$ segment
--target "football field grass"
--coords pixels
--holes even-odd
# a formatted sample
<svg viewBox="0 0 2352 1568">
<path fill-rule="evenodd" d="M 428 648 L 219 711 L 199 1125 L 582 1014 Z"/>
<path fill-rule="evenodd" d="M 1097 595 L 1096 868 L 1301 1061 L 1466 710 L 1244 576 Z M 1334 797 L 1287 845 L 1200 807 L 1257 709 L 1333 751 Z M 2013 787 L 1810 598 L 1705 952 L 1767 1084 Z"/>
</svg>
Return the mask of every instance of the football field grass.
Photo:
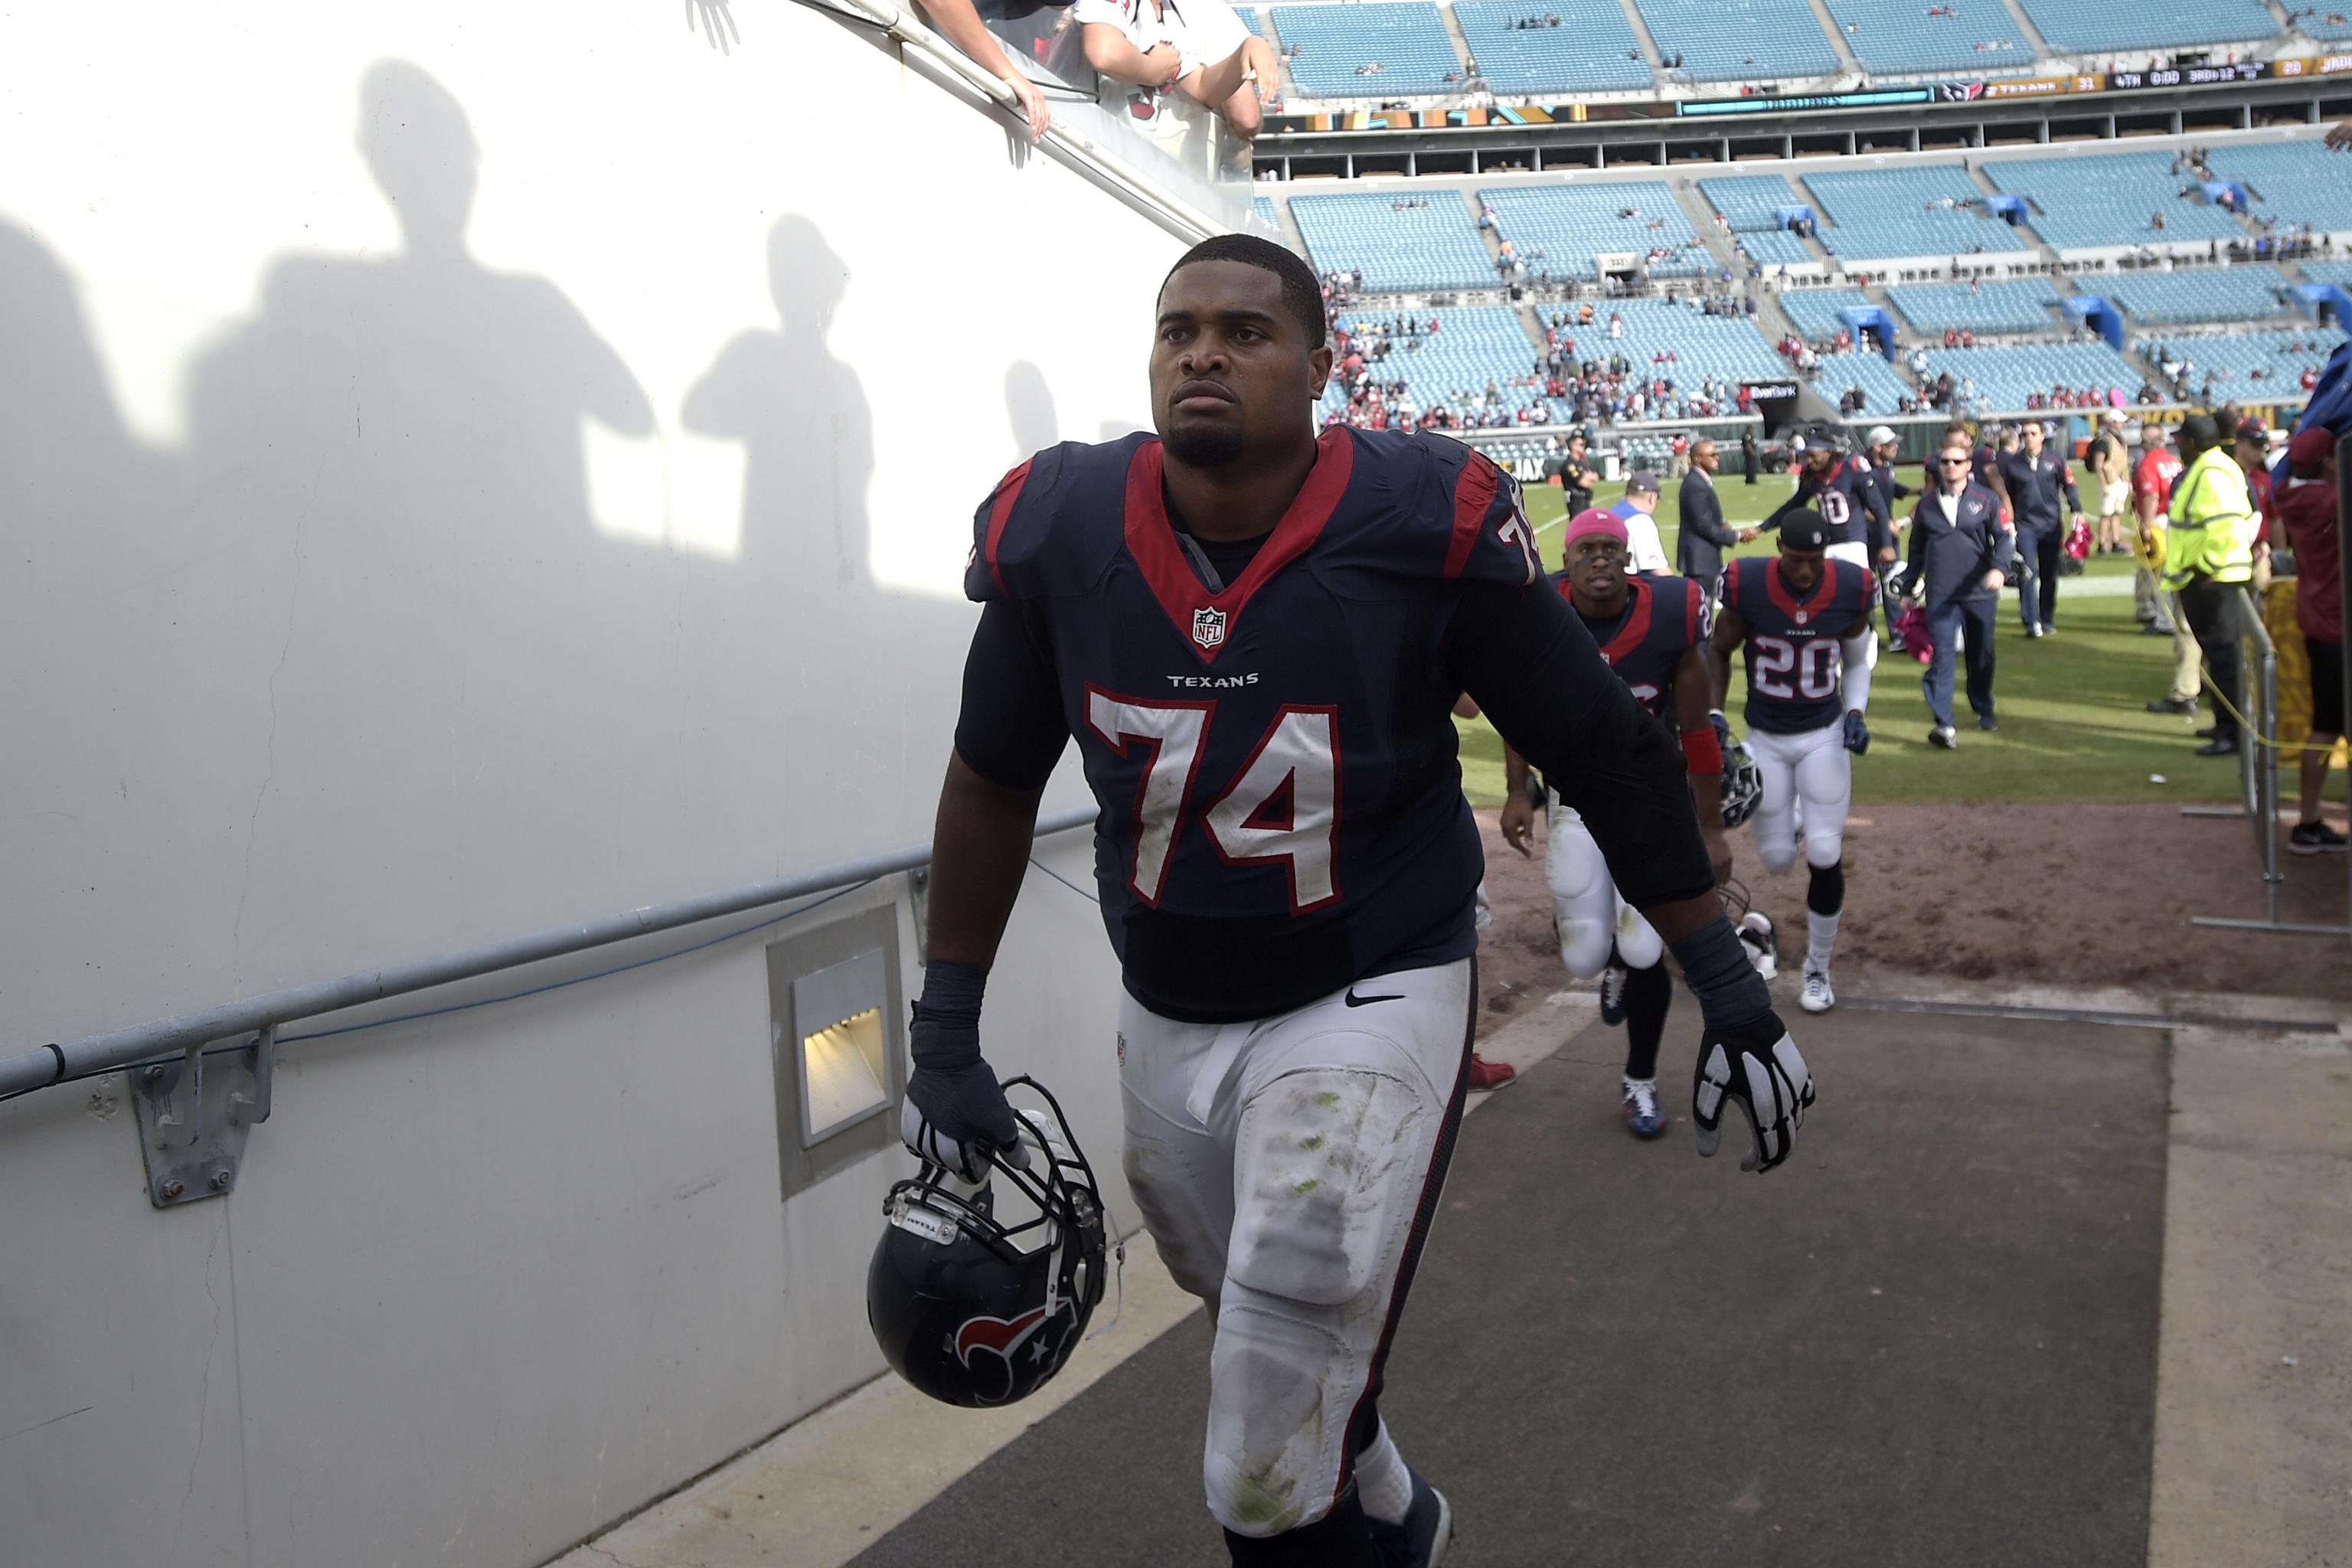
<svg viewBox="0 0 2352 1568">
<path fill-rule="evenodd" d="M 2147 713 L 2142 704 L 2165 693 L 2170 665 L 2170 640 L 2141 634 L 2133 618 L 2128 561 L 2095 557 L 2084 574 L 2061 581 L 2057 636 L 2031 642 L 2022 636 L 2014 590 L 2003 593 L 1996 625 L 1995 701 L 2001 729 L 1990 735 L 1974 730 L 1962 694 L 1955 694 L 1961 726 L 1959 750 L 1948 753 L 1927 745 L 1929 720 L 1919 683 L 1920 665 L 1903 656 L 1883 651 L 1867 710 L 1873 744 L 1853 768 L 1856 803 L 2077 801 L 2084 804 L 2230 799 L 2237 792 L 2235 763 L 2192 755 L 2194 721 Z M 1499 805 L 1503 789 L 1500 739 L 1482 720 L 1460 721 L 1465 786 L 1477 805 Z M 1758 521 L 1789 497 L 1791 480 L 1769 475 L 1750 488 L 1734 472 L 1717 477 L 1727 520 Z M 1549 567 L 1559 564 L 1564 493 L 1552 486 L 1530 484 L 1524 496 Z M 1675 548 L 1678 481 L 1669 481 L 1656 516 L 1670 560 Z M 1743 674 L 1736 659 L 1726 709 L 1736 734 L 1745 734 Z M 1734 553 L 1761 555 L 1776 549 L 1769 534 Z M 1622 485 L 1603 485 L 1594 501 L 1605 507 L 1621 497 Z"/>
</svg>

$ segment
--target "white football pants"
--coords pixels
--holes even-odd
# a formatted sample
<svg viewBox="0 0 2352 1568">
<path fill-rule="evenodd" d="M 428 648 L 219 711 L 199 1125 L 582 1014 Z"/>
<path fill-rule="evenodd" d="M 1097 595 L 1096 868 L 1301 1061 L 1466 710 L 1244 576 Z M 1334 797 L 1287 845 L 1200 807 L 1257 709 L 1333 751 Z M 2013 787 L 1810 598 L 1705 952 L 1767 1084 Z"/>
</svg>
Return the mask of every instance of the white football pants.
<svg viewBox="0 0 2352 1568">
<path fill-rule="evenodd" d="M 1825 553 L 1830 558 L 1848 561 L 1875 574 L 1879 571 L 1878 563 L 1872 560 L 1866 542 L 1847 542 L 1828 545 Z M 1868 643 L 1865 657 L 1869 668 L 1874 669 L 1878 660 L 1878 639 L 1874 634 Z"/>
<path fill-rule="evenodd" d="M 1746 741 L 1759 770 L 1762 795 L 1750 824 L 1759 858 L 1769 871 L 1788 871 L 1796 862 L 1801 795 L 1804 858 L 1810 866 L 1825 868 L 1839 863 L 1851 796 L 1851 755 L 1843 747 L 1842 721 L 1821 729 L 1793 735 L 1749 729 Z"/>
<path fill-rule="evenodd" d="M 1254 1023 L 1202 1026 L 1162 1018 L 1125 998 L 1118 1026 L 1125 1127 L 1124 1169 L 1146 1224 L 1178 1285 L 1206 1301 L 1216 1321 L 1203 1473 L 1209 1510 L 1220 1524 L 1244 1537 L 1265 1538 L 1314 1522 L 1331 1510 L 1353 1468 L 1352 1430 L 1378 1394 L 1385 1338 L 1401 1306 L 1432 1218 L 1458 1124 L 1476 992 L 1472 960 L 1375 977 L 1289 1014 Z"/>
<path fill-rule="evenodd" d="M 1601 973 L 1613 941 L 1626 967 L 1643 970 L 1660 962 L 1664 942 L 1644 918 L 1619 897 L 1600 848 L 1577 813 L 1550 794 L 1546 870 L 1554 905 L 1555 923 L 1562 961 L 1571 975 L 1586 979 Z"/>
</svg>

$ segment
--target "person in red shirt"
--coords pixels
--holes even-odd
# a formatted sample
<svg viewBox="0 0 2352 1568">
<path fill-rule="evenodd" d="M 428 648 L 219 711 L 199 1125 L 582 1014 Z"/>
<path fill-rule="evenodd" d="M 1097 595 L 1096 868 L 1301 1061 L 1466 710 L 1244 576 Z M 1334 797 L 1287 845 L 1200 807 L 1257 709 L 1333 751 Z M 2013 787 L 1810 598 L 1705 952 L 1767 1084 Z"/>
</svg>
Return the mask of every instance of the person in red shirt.
<svg viewBox="0 0 2352 1568">
<path fill-rule="evenodd" d="M 2289 836 L 2289 851 L 2300 855 L 2346 851 L 2347 837 L 2321 821 L 2319 808 L 2334 743 L 2344 732 L 2345 669 L 2336 436 L 2315 427 L 2298 433 L 2288 447 L 2292 481 L 2280 499 L 2280 521 L 2296 561 L 2296 616 L 2309 652 L 2313 704 L 2310 738 L 2301 752 L 2301 818 Z"/>
</svg>

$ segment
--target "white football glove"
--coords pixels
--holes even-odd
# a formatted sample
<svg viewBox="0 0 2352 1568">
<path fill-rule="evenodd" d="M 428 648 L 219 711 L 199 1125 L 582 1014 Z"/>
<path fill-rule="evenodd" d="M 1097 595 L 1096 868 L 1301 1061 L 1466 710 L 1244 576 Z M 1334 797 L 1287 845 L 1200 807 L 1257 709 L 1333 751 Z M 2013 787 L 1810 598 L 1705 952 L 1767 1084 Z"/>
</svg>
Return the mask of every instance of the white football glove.
<svg viewBox="0 0 2352 1568">
<path fill-rule="evenodd" d="M 1754 1152 L 1741 1162 L 1743 1171 L 1764 1172 L 1783 1162 L 1790 1153 L 1805 1110 L 1815 1102 L 1808 1068 L 1798 1047 L 1777 1016 L 1769 1011 L 1755 1020 L 1727 1030 L 1708 1029 L 1702 1035 L 1692 1105 L 1700 1154 L 1712 1157 L 1719 1146 L 1723 1109 L 1727 1099 L 1745 1113 L 1754 1139 Z"/>
</svg>

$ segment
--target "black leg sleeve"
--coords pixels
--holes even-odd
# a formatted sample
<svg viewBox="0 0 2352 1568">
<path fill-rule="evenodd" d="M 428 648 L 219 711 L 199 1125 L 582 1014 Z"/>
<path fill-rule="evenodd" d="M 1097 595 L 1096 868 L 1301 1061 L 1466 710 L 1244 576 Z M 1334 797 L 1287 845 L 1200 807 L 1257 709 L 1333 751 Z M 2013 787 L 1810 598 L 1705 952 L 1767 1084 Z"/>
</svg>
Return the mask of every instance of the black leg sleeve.
<svg viewBox="0 0 2352 1568">
<path fill-rule="evenodd" d="M 1628 971 L 1624 992 L 1627 1037 L 1627 1051 L 1624 1074 L 1630 1079 L 1655 1079 L 1657 1058 L 1673 994 L 1673 983 L 1663 962 L 1649 967 Z"/>
</svg>

